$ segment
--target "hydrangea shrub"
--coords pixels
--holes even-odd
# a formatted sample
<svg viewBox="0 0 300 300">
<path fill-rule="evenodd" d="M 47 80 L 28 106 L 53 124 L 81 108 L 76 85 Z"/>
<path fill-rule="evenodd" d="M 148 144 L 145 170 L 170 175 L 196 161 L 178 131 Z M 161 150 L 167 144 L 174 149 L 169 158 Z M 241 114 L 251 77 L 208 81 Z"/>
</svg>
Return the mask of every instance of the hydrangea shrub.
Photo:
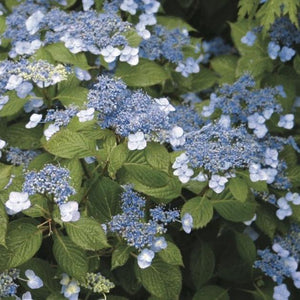
<svg viewBox="0 0 300 300">
<path fill-rule="evenodd" d="M 45 300 L 131 300 L 230 300 L 300 299 L 300 168 L 299 164 L 300 142 L 300 3 L 295 0 L 235 1 L 103 0 L 6 0 L 0 4 L 0 286 L 0 299 Z"/>
</svg>

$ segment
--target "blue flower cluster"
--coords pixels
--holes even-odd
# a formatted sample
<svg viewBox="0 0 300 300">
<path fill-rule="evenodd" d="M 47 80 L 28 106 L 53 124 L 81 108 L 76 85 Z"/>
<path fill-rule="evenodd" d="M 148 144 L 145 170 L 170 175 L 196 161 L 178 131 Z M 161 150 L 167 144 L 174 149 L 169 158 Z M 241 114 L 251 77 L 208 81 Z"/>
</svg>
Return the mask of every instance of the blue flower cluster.
<svg viewBox="0 0 300 300">
<path fill-rule="evenodd" d="M 204 106 L 202 113 L 203 116 L 208 117 L 212 115 L 217 109 L 220 109 L 224 115 L 230 115 L 232 123 L 248 123 L 248 128 L 253 129 L 256 136 L 261 138 L 264 137 L 268 130 L 265 124 L 266 120 L 270 119 L 273 113 L 278 113 L 282 112 L 282 108 L 277 99 L 277 97 L 286 97 L 286 96 L 281 86 L 273 88 L 254 89 L 255 85 L 255 82 L 252 76 L 246 74 L 237 80 L 234 84 L 230 85 L 226 84 L 221 87 L 217 93 L 211 94 L 209 106 Z"/>
<path fill-rule="evenodd" d="M 15 280 L 19 278 L 20 272 L 18 269 L 9 269 L 11 270 L 7 270 L 0 273 L 0 297 L 5 297 L 14 296 L 16 293 L 18 286 L 15 282 Z"/>
<path fill-rule="evenodd" d="M 32 150 L 22 150 L 16 147 L 10 147 L 7 152 L 6 155 L 6 160 L 12 164 L 15 165 L 23 165 L 25 169 L 26 168 L 27 168 L 31 160 L 39 154 L 39 152 Z"/>
<path fill-rule="evenodd" d="M 13 12 L 7 19 L 6 30 L 2 37 L 11 39 L 12 43 L 12 49 L 9 56 L 13 57 L 20 55 L 31 55 L 43 45 L 60 42 L 64 42 L 65 46 L 73 53 L 85 52 L 88 51 L 96 55 L 100 55 L 102 50 L 108 47 L 126 47 L 127 41 L 123 34 L 129 30 L 131 25 L 127 22 L 123 22 L 121 18 L 116 14 L 110 13 L 98 13 L 92 10 L 81 12 L 83 11 L 68 13 L 56 8 L 50 10 L 50 6 L 45 3 L 35 3 L 35 1 L 28 0 L 15 8 Z M 59 24 L 56 20 L 60 20 Z M 46 34 L 42 34 L 46 30 Z"/>
<path fill-rule="evenodd" d="M 155 99 L 151 97 L 141 90 L 130 91 L 122 81 L 102 75 L 103 76 L 98 77 L 98 82 L 89 90 L 87 108 L 94 108 L 98 115 L 99 123 L 102 128 L 111 128 L 115 129 L 116 133 L 125 137 L 129 136 L 135 141 L 144 141 L 144 135 L 151 135 L 163 130 L 171 130 L 168 115 L 170 111 L 174 110 L 173 106 L 171 106 L 166 98 Z M 133 136 L 133 134 L 138 134 L 138 136 Z"/>
<path fill-rule="evenodd" d="M 177 28 L 172 30 L 168 30 L 168 29 L 160 25 L 153 26 L 151 38 L 142 41 L 140 45 L 140 56 L 151 60 L 160 59 L 165 59 L 174 63 L 182 62 L 184 58 L 183 47 L 190 44 L 190 39 L 187 33 Z"/>
<path fill-rule="evenodd" d="M 140 267 L 145 268 L 150 265 L 155 253 L 167 247 L 167 243 L 163 237 L 159 236 L 167 231 L 165 227 L 168 224 L 177 220 L 179 216 L 179 210 L 166 210 L 161 205 L 149 210 L 150 215 L 150 219 L 146 222 L 145 210 L 146 200 L 137 193 L 133 191 L 130 186 L 126 186 L 124 191 L 121 196 L 121 205 L 122 213 L 114 216 L 108 225 L 111 232 L 115 232 L 121 235 L 126 240 L 127 244 L 136 248 L 141 252 L 138 261 Z M 150 254 L 151 260 L 146 261 Z"/>
<path fill-rule="evenodd" d="M 284 294 L 281 298 L 273 298 L 276 299 L 288 299 L 289 293 L 286 286 L 283 282 L 285 278 L 291 278 L 293 281 L 296 288 L 300 288 L 300 272 L 297 271 L 300 258 L 300 245 L 299 241 L 300 235 L 300 229 L 299 225 L 292 224 L 289 233 L 285 237 L 277 236 L 274 238 L 274 242 L 272 248 L 273 252 L 268 248 L 264 250 L 258 250 L 258 254 L 261 258 L 261 260 L 257 260 L 254 264 L 254 267 L 261 269 L 267 276 L 271 277 L 273 281 L 279 285 L 274 289 L 274 296 L 278 297 L 277 294 Z"/>
<path fill-rule="evenodd" d="M 37 193 L 44 194 L 53 195 L 53 199 L 55 203 L 60 204 L 66 203 L 71 195 L 75 194 L 74 188 L 70 186 L 70 177 L 69 170 L 67 169 L 50 164 L 47 164 L 43 169 L 37 172 L 33 171 L 28 172 L 25 176 L 25 180 L 22 191 L 28 193 L 29 195 L 33 195 Z"/>
</svg>

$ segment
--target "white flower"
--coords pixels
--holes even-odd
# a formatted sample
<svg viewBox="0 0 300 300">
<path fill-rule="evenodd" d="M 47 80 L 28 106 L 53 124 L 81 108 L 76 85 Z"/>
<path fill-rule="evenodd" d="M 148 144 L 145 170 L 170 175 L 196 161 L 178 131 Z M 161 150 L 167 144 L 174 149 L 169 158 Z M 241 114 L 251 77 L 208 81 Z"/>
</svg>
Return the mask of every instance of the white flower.
<svg viewBox="0 0 300 300">
<path fill-rule="evenodd" d="M 125 46 L 125 47 L 121 52 L 120 61 L 125 62 L 126 62 L 131 65 L 137 65 L 139 61 L 139 57 L 138 52 L 139 54 L 139 48 L 133 48 L 129 46 Z"/>
<path fill-rule="evenodd" d="M 170 104 L 168 99 L 166 98 L 158 98 L 154 100 L 157 101 L 155 102 L 159 105 L 159 109 L 163 111 L 167 114 L 172 111 L 176 111 L 175 110 L 174 106 L 173 106 Z"/>
<path fill-rule="evenodd" d="M 212 176 L 209 182 L 209 187 L 215 191 L 216 193 L 220 193 L 225 189 L 225 185 L 228 181 L 229 180 L 225 177 L 217 175 L 212 175 Z"/>
<path fill-rule="evenodd" d="M 107 63 L 111 63 L 111 62 L 115 61 L 116 57 L 118 57 L 121 53 L 121 51 L 117 48 L 115 48 L 110 45 L 109 44 L 106 48 L 102 49 L 100 53 L 104 58 L 104 59 Z"/>
<path fill-rule="evenodd" d="M 26 21 L 25 23 L 27 31 L 32 35 L 36 33 L 39 29 L 39 26 L 38 26 L 43 19 L 45 15 L 39 10 L 38 10 L 32 14 Z"/>
<path fill-rule="evenodd" d="M 294 126 L 294 115 L 292 114 L 286 114 L 288 115 L 280 116 L 280 121 L 278 122 L 278 126 L 286 129 L 292 129 Z"/>
<path fill-rule="evenodd" d="M 11 90 L 12 90 L 18 87 L 23 81 L 24 80 L 20 77 L 16 75 L 11 75 L 9 78 L 9 79 L 5 87 L 6 89 Z"/>
<path fill-rule="evenodd" d="M 144 134 L 144 133 L 140 131 L 134 134 L 129 134 L 128 139 L 128 149 L 131 150 L 141 150 L 145 148 L 146 148 L 147 143 L 145 139 Z"/>
<path fill-rule="evenodd" d="M 170 132 L 170 138 L 169 136 L 170 144 L 174 147 L 180 146 L 185 144 L 185 139 L 184 132 L 182 128 L 178 126 L 176 126 L 172 128 Z"/>
<path fill-rule="evenodd" d="M 50 124 L 48 128 L 45 130 L 44 131 L 44 135 L 46 138 L 46 140 L 49 140 L 53 134 L 54 134 L 59 131 L 60 128 L 58 128 L 60 127 L 54 124 Z"/>
<path fill-rule="evenodd" d="M 188 213 L 185 213 L 181 220 L 182 224 L 182 227 L 185 232 L 189 234 L 190 233 L 193 226 L 193 220 L 192 216 Z"/>
<path fill-rule="evenodd" d="M 94 108 L 90 108 L 86 110 L 82 110 L 80 111 L 76 114 L 79 119 L 79 122 L 84 122 L 92 120 L 94 118 L 94 114 L 95 110 Z"/>
<path fill-rule="evenodd" d="M 69 201 L 69 202 L 62 204 L 59 207 L 61 216 L 61 220 L 64 222 L 75 222 L 79 220 L 80 218 L 80 213 L 78 210 L 78 203 L 75 201 Z"/>
<path fill-rule="evenodd" d="M 27 209 L 31 206 L 31 202 L 30 202 L 28 193 L 18 192 L 11 192 L 9 196 L 9 200 L 5 203 L 6 210 L 9 215 L 17 214 L 19 212 Z"/>
<path fill-rule="evenodd" d="M 35 114 L 35 113 L 31 115 L 30 120 L 25 126 L 27 129 L 34 128 L 36 127 L 41 120 L 42 118 L 42 114 Z"/>
</svg>

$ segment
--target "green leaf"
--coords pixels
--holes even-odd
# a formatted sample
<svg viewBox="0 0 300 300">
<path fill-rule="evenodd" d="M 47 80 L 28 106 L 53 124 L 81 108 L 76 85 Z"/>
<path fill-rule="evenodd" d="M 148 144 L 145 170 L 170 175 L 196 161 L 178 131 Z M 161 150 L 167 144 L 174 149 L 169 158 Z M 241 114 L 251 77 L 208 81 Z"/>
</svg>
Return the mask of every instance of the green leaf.
<svg viewBox="0 0 300 300">
<path fill-rule="evenodd" d="M 11 165 L 7 165 L 0 163 L 0 189 L 2 190 L 8 183 L 10 179 L 11 173 L 13 166 Z"/>
<path fill-rule="evenodd" d="M 138 182 L 144 185 L 151 187 L 160 187 L 165 186 L 168 182 L 168 176 L 166 173 L 159 170 L 146 165 L 141 165 L 125 162 L 127 163 L 124 163 L 122 168 L 127 175 L 132 181 L 133 183 Z"/>
<path fill-rule="evenodd" d="M 300 73 L 300 55 L 296 55 L 293 61 L 293 65 L 295 70 L 299 75 Z"/>
<path fill-rule="evenodd" d="M 8 224 L 7 232 L 6 237 L 6 249 L 0 246 L 0 269 L 7 269 L 19 266 L 30 259 L 40 248 L 42 241 L 42 232 L 34 225 L 26 219 L 22 218 L 12 222 Z"/>
<path fill-rule="evenodd" d="M 142 40 L 142 38 L 137 34 L 136 30 L 130 30 L 128 31 L 123 34 L 125 37 L 129 45 L 129 46 L 134 47 L 138 47 L 140 44 Z"/>
<path fill-rule="evenodd" d="M 64 106 L 74 105 L 78 106 L 80 108 L 84 108 L 86 101 L 87 101 L 88 89 L 81 87 L 77 86 L 79 87 L 74 87 L 66 88 L 62 90 L 60 90 L 58 94 L 55 98 L 55 99 L 59 99 L 62 103 Z"/>
<path fill-rule="evenodd" d="M 225 219 L 234 222 L 240 222 L 247 221 L 253 218 L 255 212 L 256 204 L 255 202 L 242 202 L 234 200 L 212 200 L 213 206 L 220 215 Z"/>
<path fill-rule="evenodd" d="M 213 274 L 215 267 L 215 257 L 214 253 L 209 245 L 204 242 L 195 244 L 198 246 L 194 246 L 190 258 L 190 265 L 191 275 L 194 285 L 197 290 L 211 278 Z"/>
<path fill-rule="evenodd" d="M 99 250 L 105 248 L 110 247 L 108 243 L 104 232 L 100 224 L 96 221 L 91 218 L 82 216 L 77 222 L 71 222 L 65 223 L 66 230 L 68 235 L 73 242 L 77 245 L 84 249 L 89 250 Z"/>
<path fill-rule="evenodd" d="M 291 168 L 287 169 L 288 177 L 290 181 L 294 188 L 295 187 L 299 187 L 300 185 L 300 180 L 299 176 L 300 172 L 300 166 L 298 165 Z"/>
<path fill-rule="evenodd" d="M 17 147 L 26 150 L 30 150 L 37 149 L 41 147 L 41 143 L 40 140 L 43 135 L 43 133 L 42 128 L 38 126 L 38 127 L 30 129 L 26 129 L 25 127 L 26 123 L 17 123 L 8 127 L 6 131 L 5 132 L 5 136 L 4 138 L 10 146 L 15 147 Z"/>
<path fill-rule="evenodd" d="M 248 16 L 249 19 L 252 19 L 255 15 L 257 9 L 260 3 L 260 0 L 251 0 L 253 1 L 245 0 L 240 0 L 239 3 L 239 11 L 238 13 L 239 19 L 243 18 L 247 16 Z"/>
<path fill-rule="evenodd" d="M 237 66 L 238 58 L 237 56 L 229 55 L 222 55 L 217 57 L 216 57 L 211 60 L 211 64 L 213 68 L 221 77 L 218 81 L 220 83 L 227 83 L 231 84 L 231 83 L 235 82 L 236 77 L 235 76 L 235 71 Z"/>
<path fill-rule="evenodd" d="M 88 263 L 85 251 L 80 249 L 77 245 L 72 242 L 70 238 L 63 236 L 55 235 L 53 247 L 53 253 L 56 260 L 62 270 L 66 272 L 69 276 L 74 277 L 78 280 L 82 282 L 85 280 L 86 273 L 88 272 Z"/>
<path fill-rule="evenodd" d="M 113 251 L 112 255 L 111 266 L 111 270 L 124 265 L 128 260 L 130 256 L 130 253 L 132 249 L 132 247 L 131 247 L 126 244 L 121 244 L 117 246 L 117 248 Z"/>
<path fill-rule="evenodd" d="M 128 149 L 127 145 L 123 143 L 113 148 L 111 152 L 109 157 L 109 161 L 108 170 L 110 177 L 115 178 L 116 173 L 123 165 L 127 159 L 129 150 Z"/>
<path fill-rule="evenodd" d="M 84 53 L 73 54 L 65 47 L 63 43 L 54 43 L 56 44 L 51 44 L 44 47 L 45 50 L 49 52 L 54 59 L 58 62 L 64 63 L 71 64 L 80 68 L 85 69 L 89 69 L 90 67 L 87 62 L 87 60 Z"/>
<path fill-rule="evenodd" d="M 28 97 L 27 97 L 23 99 L 19 98 L 16 94 L 16 92 L 8 92 L 7 95 L 9 96 L 9 100 L 0 111 L 0 117 L 7 117 L 12 116 L 16 114 L 22 110 L 24 105 L 28 100 Z"/>
<path fill-rule="evenodd" d="M 165 300 L 171 300 L 178 299 L 181 289 L 182 282 L 181 273 L 179 267 L 170 265 L 162 261 L 158 258 L 155 258 L 152 263 L 148 268 L 144 269 L 136 268 L 136 273 L 142 284 L 149 293 Z"/>
<path fill-rule="evenodd" d="M 248 186 L 246 182 L 242 179 L 238 177 L 233 177 L 235 178 L 231 178 L 229 182 L 229 187 L 230 191 L 234 197 L 236 199 L 242 202 L 244 202 L 247 200 L 248 194 Z"/>
<path fill-rule="evenodd" d="M 111 220 L 112 217 L 120 212 L 120 195 L 123 191 L 123 190 L 118 183 L 106 177 L 102 177 L 92 186 L 90 190 L 88 200 L 89 198 L 89 209 L 90 213 L 102 223 L 105 223 Z"/>
<path fill-rule="evenodd" d="M 136 66 L 131 66 L 126 63 L 119 63 L 115 73 L 116 77 L 120 77 L 128 86 L 137 87 L 145 87 L 150 86 L 164 82 L 169 77 L 168 73 L 164 69 L 164 68 L 155 62 L 140 58 L 139 64 Z"/>
<path fill-rule="evenodd" d="M 3 204 L 0 201 L 0 222 L 1 226 L 0 227 L 0 245 L 6 246 L 6 240 L 5 242 L 7 229 L 8 222 L 8 218 Z"/>
<path fill-rule="evenodd" d="M 24 214 L 33 218 L 44 216 L 42 217 L 49 217 L 50 213 L 49 211 L 48 202 L 47 198 L 44 195 L 36 194 L 31 196 L 30 195 L 31 207 L 23 211 Z"/>
<path fill-rule="evenodd" d="M 226 290 L 218 286 L 212 285 L 208 285 L 210 286 L 206 286 L 197 291 L 192 300 L 230 300 L 229 296 Z"/>
<path fill-rule="evenodd" d="M 161 259 L 168 264 L 172 265 L 176 265 L 183 266 L 182 256 L 180 250 L 175 244 L 171 242 L 167 242 L 167 248 L 164 249 L 159 252 L 158 254 Z"/>
<path fill-rule="evenodd" d="M 268 235 L 270 239 L 273 239 L 276 231 L 278 220 L 274 213 L 267 208 L 269 207 L 262 206 L 258 206 L 256 214 L 257 214 L 257 217 L 255 221 L 256 226 L 263 232 L 267 235 Z"/>
<path fill-rule="evenodd" d="M 200 228 L 205 227 L 213 217 L 213 206 L 211 202 L 211 201 L 204 197 L 196 197 L 187 201 L 183 206 L 181 214 L 182 216 L 186 213 L 189 213 L 193 218 L 193 227 L 197 229 Z"/>
<path fill-rule="evenodd" d="M 235 232 L 235 236 L 236 246 L 239 254 L 241 258 L 252 266 L 256 258 L 256 248 L 254 243 L 249 236 L 241 233 Z"/>
<path fill-rule="evenodd" d="M 49 141 L 45 142 L 43 146 L 48 152 L 59 157 L 67 158 L 71 159 L 72 158 L 83 158 L 89 156 L 93 156 L 95 153 L 96 146 L 94 141 L 87 138 L 83 135 L 79 133 L 73 132 L 67 129 L 62 129 L 51 137 Z"/>
<path fill-rule="evenodd" d="M 54 293 L 50 295 L 45 299 L 48 300 L 64 300 L 66 299 L 62 294 L 58 293 Z"/>
<path fill-rule="evenodd" d="M 170 161 L 169 154 L 165 147 L 163 145 L 156 143 L 152 142 L 147 144 L 147 146 L 144 151 L 145 151 L 145 157 L 148 163 L 153 167 L 161 170 L 167 172 L 169 171 Z"/>
<path fill-rule="evenodd" d="M 172 16 L 164 16 L 158 15 L 160 16 L 156 16 L 158 24 L 160 24 L 164 26 L 168 29 L 170 30 L 179 28 L 181 29 L 185 29 L 189 31 L 197 31 L 196 29 L 182 19 L 178 17 Z"/>
</svg>

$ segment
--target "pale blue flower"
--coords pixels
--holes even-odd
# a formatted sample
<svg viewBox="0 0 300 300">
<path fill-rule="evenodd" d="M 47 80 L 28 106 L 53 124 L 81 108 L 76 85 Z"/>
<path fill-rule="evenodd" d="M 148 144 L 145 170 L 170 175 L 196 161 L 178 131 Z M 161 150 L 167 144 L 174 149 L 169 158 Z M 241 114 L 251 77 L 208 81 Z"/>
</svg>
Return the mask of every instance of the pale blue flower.
<svg viewBox="0 0 300 300">
<path fill-rule="evenodd" d="M 9 200 L 5 203 L 6 210 L 9 215 L 17 214 L 17 213 L 27 209 L 31 206 L 31 202 L 30 202 L 28 193 L 26 192 L 11 192 L 9 196 Z"/>
<path fill-rule="evenodd" d="M 45 15 L 39 10 L 38 10 L 32 14 L 25 22 L 26 28 L 29 32 L 32 35 L 36 33 L 39 29 L 39 25 L 42 20 L 44 19 Z"/>
<path fill-rule="evenodd" d="M 94 108 L 89 108 L 86 110 L 82 110 L 80 111 L 76 114 L 79 119 L 79 122 L 84 122 L 92 120 L 94 118 L 94 114 L 95 110 Z"/>
<path fill-rule="evenodd" d="M 83 80 L 87 81 L 91 79 L 91 77 L 90 73 L 86 70 L 84 70 L 78 67 L 74 67 L 75 75 L 79 80 L 83 81 Z"/>
<path fill-rule="evenodd" d="M 83 8 L 84 11 L 88 11 L 94 4 L 94 0 L 82 0 Z"/>
<path fill-rule="evenodd" d="M 139 61 L 139 57 L 138 52 L 139 54 L 139 48 L 133 48 L 129 46 L 125 46 L 125 48 L 121 51 L 120 60 L 120 61 L 125 62 L 126 62 L 131 65 L 137 65 Z"/>
<path fill-rule="evenodd" d="M 253 46 L 253 44 L 254 44 L 257 37 L 256 36 L 252 31 L 248 31 L 245 36 L 242 37 L 241 40 L 242 43 L 247 45 L 249 46 Z"/>
<path fill-rule="evenodd" d="M 280 119 L 278 123 L 278 126 L 286 129 L 292 129 L 294 126 L 294 115 L 292 114 L 288 114 L 286 115 L 280 116 Z"/>
<path fill-rule="evenodd" d="M 146 248 L 141 251 L 137 258 L 138 266 L 142 269 L 148 268 L 150 266 L 155 255 L 154 251 L 150 250 Z"/>
<path fill-rule="evenodd" d="M 25 271 L 25 275 L 29 280 L 27 282 L 28 287 L 32 289 L 38 289 L 42 287 L 43 286 L 43 282 L 42 279 L 35 274 L 33 270 L 28 269 Z"/>
<path fill-rule="evenodd" d="M 290 293 L 287 288 L 286 284 L 282 284 L 275 287 L 274 288 L 273 299 L 276 300 L 288 300 Z"/>
<path fill-rule="evenodd" d="M 158 252 L 162 250 L 167 248 L 167 243 L 164 237 L 157 237 L 159 238 L 155 238 L 151 246 L 151 250 L 155 252 Z"/>
<path fill-rule="evenodd" d="M 284 46 L 279 53 L 280 60 L 283 62 L 290 61 L 292 58 L 296 53 L 296 51 L 291 48 Z"/>
<path fill-rule="evenodd" d="M 271 59 L 274 60 L 277 58 L 280 50 L 280 46 L 274 42 L 272 40 L 270 43 L 269 41 L 268 48 L 268 54 Z"/>
<path fill-rule="evenodd" d="M 116 60 L 117 57 L 120 56 L 121 52 L 119 49 L 110 45 L 107 46 L 107 47 L 101 50 L 100 54 L 103 56 L 104 60 L 108 63 L 110 63 Z"/>
<path fill-rule="evenodd" d="M 213 192 L 220 193 L 225 189 L 225 185 L 228 181 L 228 179 L 226 177 L 217 175 L 212 175 L 211 179 L 209 181 L 209 187 L 215 191 Z"/>
<path fill-rule="evenodd" d="M 181 220 L 182 224 L 182 227 L 184 231 L 188 234 L 191 232 L 193 225 L 193 220 L 192 216 L 188 213 L 185 213 L 182 218 Z"/>
<path fill-rule="evenodd" d="M 32 91 L 33 87 L 33 85 L 29 82 L 24 82 L 22 83 L 15 89 L 17 93 L 17 95 L 18 97 L 23 98 L 27 97 L 28 94 Z"/>
</svg>

